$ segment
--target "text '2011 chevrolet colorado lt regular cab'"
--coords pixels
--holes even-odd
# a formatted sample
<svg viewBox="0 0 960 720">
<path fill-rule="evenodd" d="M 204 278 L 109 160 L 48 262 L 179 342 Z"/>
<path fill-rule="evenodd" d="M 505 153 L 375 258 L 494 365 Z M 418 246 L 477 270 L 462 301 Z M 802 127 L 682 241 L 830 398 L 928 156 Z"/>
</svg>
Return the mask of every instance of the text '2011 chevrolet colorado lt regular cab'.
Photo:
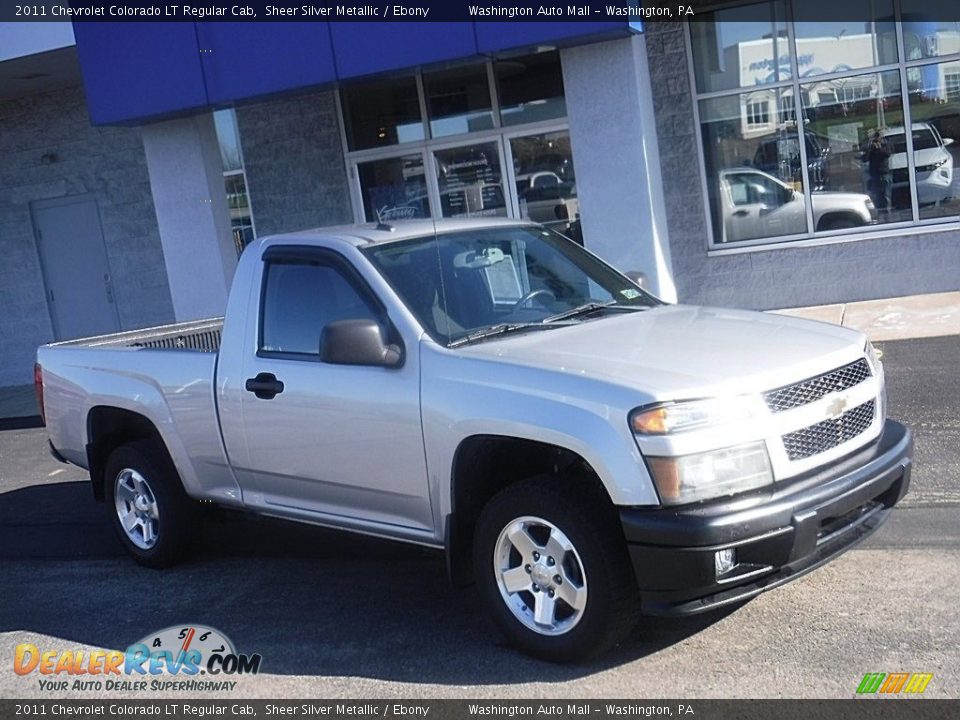
<svg viewBox="0 0 960 720">
<path fill-rule="evenodd" d="M 39 349 L 36 380 L 54 454 L 90 471 L 95 496 L 104 501 L 121 541 L 137 561 L 156 568 L 174 562 L 197 534 L 195 501 L 442 548 L 456 582 L 474 581 L 494 621 L 515 645 L 536 656 L 559 661 L 579 659 L 609 647 L 627 634 L 639 612 L 678 616 L 734 603 L 784 583 L 836 556 L 876 528 L 908 490 L 913 445 L 907 428 L 886 418 L 883 367 L 864 334 L 835 326 L 762 313 L 664 304 L 578 245 L 538 225 L 513 221 L 465 220 L 335 228 L 264 238 L 247 247 L 239 262 L 224 318 L 43 346 Z"/>
</svg>

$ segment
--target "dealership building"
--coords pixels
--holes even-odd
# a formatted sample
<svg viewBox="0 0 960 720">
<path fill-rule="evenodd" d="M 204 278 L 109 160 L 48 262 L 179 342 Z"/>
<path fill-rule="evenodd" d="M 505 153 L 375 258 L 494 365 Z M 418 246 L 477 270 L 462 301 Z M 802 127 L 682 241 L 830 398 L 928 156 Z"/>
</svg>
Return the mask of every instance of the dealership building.
<svg viewBox="0 0 960 720">
<path fill-rule="evenodd" d="M 952 0 L 775 0 L 749 3 L 698 4 L 697 22 L 471 22 L 75 23 L 0 24 L 0 386 L 29 383 L 36 346 L 45 342 L 223 314 L 237 257 L 254 237 L 334 224 L 471 216 L 529 218 L 555 227 L 624 271 L 643 272 L 647 288 L 669 301 L 766 309 L 960 289 L 960 25 Z"/>
</svg>

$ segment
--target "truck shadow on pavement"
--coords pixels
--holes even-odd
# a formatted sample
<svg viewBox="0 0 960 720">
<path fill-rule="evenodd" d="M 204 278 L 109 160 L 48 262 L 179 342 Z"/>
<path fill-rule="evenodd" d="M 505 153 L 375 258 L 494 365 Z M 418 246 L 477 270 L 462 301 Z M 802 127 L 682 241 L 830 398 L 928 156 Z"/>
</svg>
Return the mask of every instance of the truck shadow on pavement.
<svg viewBox="0 0 960 720">
<path fill-rule="evenodd" d="M 232 639 L 239 652 L 262 654 L 262 673 L 285 675 L 346 676 L 405 682 L 468 685 L 566 681 L 655 654 L 694 635 L 733 612 L 729 610 L 681 620 L 641 619 L 637 629 L 624 644 L 594 663 L 565 667 L 530 659 L 503 644 L 471 589 L 453 590 L 448 582 L 441 552 L 286 522 L 210 513 L 192 559 L 177 567 L 161 571 L 139 567 L 125 555 L 107 522 L 105 507 L 93 500 L 87 482 L 61 482 L 20 488 L 0 495 L 0 583 L 12 590 L 0 606 L 0 631 L 38 633 L 61 639 L 63 648 L 82 646 L 123 649 L 151 632 L 173 625 L 204 624 L 218 629 Z"/>
</svg>

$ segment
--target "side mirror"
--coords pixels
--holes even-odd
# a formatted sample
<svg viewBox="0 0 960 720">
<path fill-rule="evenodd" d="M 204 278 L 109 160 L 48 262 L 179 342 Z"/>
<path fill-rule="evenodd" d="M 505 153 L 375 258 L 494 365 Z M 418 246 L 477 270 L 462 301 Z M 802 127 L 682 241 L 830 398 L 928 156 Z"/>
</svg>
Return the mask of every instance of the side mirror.
<svg viewBox="0 0 960 720">
<path fill-rule="evenodd" d="M 401 348 L 393 344 L 387 344 L 382 326 L 373 319 L 349 319 L 329 323 L 323 330 L 320 337 L 319 349 L 320 359 L 324 362 L 335 364 L 396 367 L 402 364 L 403 356 Z"/>
<path fill-rule="evenodd" d="M 949 137 L 945 138 L 942 138 L 944 146 L 948 146 L 953 144 L 954 143 L 954 139 Z"/>
</svg>

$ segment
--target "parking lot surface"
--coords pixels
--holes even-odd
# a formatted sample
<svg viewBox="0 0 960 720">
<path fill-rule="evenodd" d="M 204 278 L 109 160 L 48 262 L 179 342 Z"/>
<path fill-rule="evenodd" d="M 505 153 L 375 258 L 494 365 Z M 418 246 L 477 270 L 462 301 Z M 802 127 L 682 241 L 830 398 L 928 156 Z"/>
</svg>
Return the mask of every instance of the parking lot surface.
<svg viewBox="0 0 960 720">
<path fill-rule="evenodd" d="M 736 608 L 684 620 L 642 619 L 628 642 L 591 665 L 559 666 L 532 660 L 502 645 L 471 590 L 452 590 L 447 583 L 442 555 L 432 551 L 277 521 L 213 516 L 202 529 L 195 558 L 176 568 L 159 572 L 138 567 L 122 553 L 107 524 L 104 506 L 94 503 L 83 470 L 57 463 L 47 454 L 43 429 L 7 430 L 0 437 L 0 697 L 115 697 L 119 692 L 48 693 L 39 688 L 36 674 L 21 677 L 12 672 L 14 649 L 20 642 L 54 650 L 122 649 L 151 632 L 175 624 L 205 624 L 225 632 L 241 652 L 262 654 L 262 673 L 239 678 L 232 697 L 369 698 L 639 697 L 644 698 L 744 697 L 852 697 L 865 672 L 933 672 L 926 696 L 960 698 L 960 626 L 956 611 L 960 580 L 960 384 L 957 380 L 960 336 L 883 343 L 891 415 L 908 423 L 916 434 L 916 461 L 912 489 L 884 527 L 863 544 L 808 576 Z M 215 697 L 216 693 L 182 693 L 178 697 Z M 154 697 L 149 690 L 121 697 Z"/>
</svg>

